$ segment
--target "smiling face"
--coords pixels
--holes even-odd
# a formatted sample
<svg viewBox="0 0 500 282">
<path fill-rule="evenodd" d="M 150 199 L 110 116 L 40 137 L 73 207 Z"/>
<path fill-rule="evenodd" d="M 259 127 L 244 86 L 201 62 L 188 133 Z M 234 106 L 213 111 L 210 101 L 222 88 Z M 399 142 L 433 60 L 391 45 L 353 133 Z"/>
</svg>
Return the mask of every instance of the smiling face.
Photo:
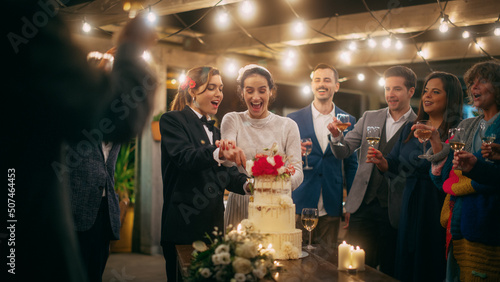
<svg viewBox="0 0 500 282">
<path fill-rule="evenodd" d="M 223 87 L 222 81 L 220 75 L 213 75 L 207 83 L 193 90 L 190 90 L 190 94 L 194 100 L 191 104 L 191 107 L 204 116 L 209 115 L 215 115 L 223 99 L 223 95 L 222 91 Z M 198 92 L 203 91 L 200 93 Z"/>
<path fill-rule="evenodd" d="M 386 101 L 391 112 L 400 113 L 404 113 L 409 110 L 410 104 L 410 100 L 413 95 L 415 90 L 413 87 L 409 89 L 405 86 L 405 78 L 398 76 L 390 76 L 385 79 L 385 95 Z"/>
<path fill-rule="evenodd" d="M 334 94 L 338 91 L 339 87 L 339 83 L 335 79 L 333 70 L 325 68 L 324 69 L 320 68 L 315 71 L 314 72 L 311 84 L 311 88 L 314 94 L 314 100 L 321 102 L 332 101 Z"/>
<path fill-rule="evenodd" d="M 430 116 L 442 117 L 446 109 L 447 103 L 447 94 L 444 88 L 444 84 L 440 78 L 434 78 L 429 80 L 425 86 L 424 91 L 422 97 L 422 105 L 425 112 Z"/>
<path fill-rule="evenodd" d="M 497 105 L 495 102 L 495 91 L 491 82 L 489 82 L 485 79 L 481 78 L 475 78 L 474 83 L 470 86 L 471 98 L 473 99 L 473 103 L 474 107 L 487 111 L 491 110 L 498 111 Z"/>
<path fill-rule="evenodd" d="M 247 106 L 250 117 L 256 119 L 260 119 L 264 118 L 268 116 L 268 108 L 269 102 L 271 95 L 271 91 L 269 87 L 267 79 L 263 76 L 258 74 L 252 74 L 245 79 L 243 83 L 243 98 Z"/>
</svg>

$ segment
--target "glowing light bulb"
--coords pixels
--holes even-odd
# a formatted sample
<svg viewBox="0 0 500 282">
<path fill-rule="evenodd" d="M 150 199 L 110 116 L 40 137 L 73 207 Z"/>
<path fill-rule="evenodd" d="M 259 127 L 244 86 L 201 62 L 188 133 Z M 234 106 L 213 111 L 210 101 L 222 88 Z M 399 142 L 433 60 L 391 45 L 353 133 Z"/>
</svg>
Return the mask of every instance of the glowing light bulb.
<svg viewBox="0 0 500 282">
<path fill-rule="evenodd" d="M 348 50 L 354 51 L 358 48 L 357 47 L 356 41 L 355 43 L 354 41 L 350 43 L 348 47 L 350 49 Z"/>
<path fill-rule="evenodd" d="M 397 40 L 396 44 L 395 45 L 396 49 L 400 50 L 404 47 L 403 46 L 400 40 Z"/>
<path fill-rule="evenodd" d="M 370 48 L 372 48 L 376 47 L 377 43 L 374 39 L 371 38 L 368 40 L 368 44 Z"/>
<path fill-rule="evenodd" d="M 448 31 L 449 27 L 448 28 L 448 24 L 446 20 L 443 20 L 440 25 L 439 28 L 440 32 L 444 33 Z"/>
<path fill-rule="evenodd" d="M 295 32 L 299 34 L 302 34 L 305 30 L 304 23 L 301 21 L 299 20 L 295 22 L 293 26 Z"/>
<path fill-rule="evenodd" d="M 385 39 L 382 43 L 382 44 L 384 48 L 389 48 L 391 46 L 392 42 L 391 38 L 389 37 Z"/>
<path fill-rule="evenodd" d="M 90 24 L 85 21 L 84 20 L 82 27 L 82 29 L 83 31 L 88 33 L 89 31 L 90 33 L 91 28 Z"/>
<path fill-rule="evenodd" d="M 350 63 L 351 59 L 351 55 L 350 52 L 346 51 L 342 51 L 344 52 L 341 52 L 340 56 L 341 60 L 347 63 Z"/>
<path fill-rule="evenodd" d="M 154 13 L 150 10 L 147 16 L 148 21 L 151 23 L 155 23 L 157 19 L 157 17 L 155 13 Z"/>
<path fill-rule="evenodd" d="M 359 73 L 357 76 L 358 80 L 360 81 L 364 81 L 365 79 L 365 75 L 363 73 Z"/>
<path fill-rule="evenodd" d="M 185 73 L 183 73 L 179 76 L 178 80 L 179 84 L 181 84 L 185 81 L 186 77 Z"/>
<path fill-rule="evenodd" d="M 498 28 L 495 28 L 494 33 L 495 34 L 493 35 L 500 36 L 500 27 L 496 27 Z"/>
<path fill-rule="evenodd" d="M 239 13 L 241 18 L 246 20 L 247 19 L 253 18 L 255 14 L 255 6 L 253 2 L 249 0 L 246 0 L 242 2 L 239 7 Z"/>
<path fill-rule="evenodd" d="M 147 51 L 144 51 L 142 55 L 142 57 L 146 62 L 150 62 L 152 57 L 151 58 L 151 53 Z"/>
<path fill-rule="evenodd" d="M 384 86 L 385 84 L 385 80 L 382 76 L 380 79 L 379 77 L 378 84 L 380 86 Z"/>
<path fill-rule="evenodd" d="M 469 38 L 470 36 L 470 34 L 467 30 L 463 32 L 462 35 L 463 38 Z"/>
<path fill-rule="evenodd" d="M 310 86 L 306 85 L 302 87 L 302 94 L 305 96 L 309 96 L 311 92 L 311 90 Z"/>
<path fill-rule="evenodd" d="M 229 15 L 224 11 L 220 11 L 218 14 L 217 20 L 221 25 L 226 26 L 228 24 L 229 20 Z"/>
</svg>

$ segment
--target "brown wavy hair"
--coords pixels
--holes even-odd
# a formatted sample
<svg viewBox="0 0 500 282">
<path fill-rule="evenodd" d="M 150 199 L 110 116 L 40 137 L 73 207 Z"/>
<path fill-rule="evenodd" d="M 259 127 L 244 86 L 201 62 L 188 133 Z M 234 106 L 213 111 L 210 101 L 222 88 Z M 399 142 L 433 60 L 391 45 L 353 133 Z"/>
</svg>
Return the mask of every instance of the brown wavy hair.
<svg viewBox="0 0 500 282">
<path fill-rule="evenodd" d="M 471 91 L 471 88 L 476 78 L 483 79 L 491 83 L 494 89 L 495 93 L 495 103 L 500 111 L 500 62 L 497 60 L 491 60 L 489 61 L 481 62 L 477 63 L 470 68 L 464 75 L 464 80 L 466 84 L 468 92 L 469 104 L 473 104 L 473 99 Z"/>
<path fill-rule="evenodd" d="M 181 85 L 179 85 L 178 92 L 175 97 L 171 104 L 170 111 L 178 110 L 177 111 L 183 110 L 185 106 L 192 104 L 193 100 L 189 92 L 189 89 L 198 90 L 197 93 L 199 94 L 203 93 L 206 89 L 207 85 L 206 84 L 210 80 L 212 76 L 216 75 L 220 75 L 220 72 L 217 68 L 209 66 L 198 66 L 200 67 L 195 67 L 189 70 L 186 75 L 186 79 L 189 78 L 195 82 L 196 86 L 193 88 L 186 87 L 185 89 L 182 89 Z M 204 89 L 199 89 L 203 85 L 205 85 Z"/>
</svg>

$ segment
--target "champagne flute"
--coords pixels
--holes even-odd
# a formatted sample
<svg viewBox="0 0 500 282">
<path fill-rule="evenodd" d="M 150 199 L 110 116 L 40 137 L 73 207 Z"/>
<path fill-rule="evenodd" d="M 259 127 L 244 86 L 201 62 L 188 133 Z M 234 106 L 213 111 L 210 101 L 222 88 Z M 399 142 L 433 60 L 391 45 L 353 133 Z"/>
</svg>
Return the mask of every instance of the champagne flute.
<svg viewBox="0 0 500 282">
<path fill-rule="evenodd" d="M 423 145 L 423 154 L 418 156 L 419 158 L 424 159 L 428 159 L 428 155 L 426 153 L 426 145 L 432 134 L 432 130 L 428 129 L 416 129 L 415 133 L 419 140 Z M 428 126 L 431 126 L 431 123 L 427 120 L 421 120 L 416 122 L 416 124 L 420 124 Z"/>
<path fill-rule="evenodd" d="M 306 248 L 308 250 L 312 250 L 317 248 L 313 246 L 312 247 L 311 241 L 312 243 L 312 231 L 316 226 L 318 222 L 318 210 L 315 208 L 303 208 L 302 210 L 301 217 L 302 223 L 305 229 L 309 231 L 309 243 Z"/>
<path fill-rule="evenodd" d="M 491 132 L 487 133 L 487 130 L 489 126 L 486 122 L 482 121 L 480 124 L 480 134 L 481 140 L 483 144 L 491 145 L 495 140 L 496 138 L 496 134 Z M 494 162 L 488 159 L 489 158 L 485 158 L 485 161 L 491 163 L 493 163 Z"/>
<path fill-rule="evenodd" d="M 306 164 L 303 168 L 303 170 L 310 170 L 314 167 L 310 167 L 308 164 L 308 155 L 311 153 L 312 149 L 312 142 L 311 138 L 305 138 L 301 139 L 302 146 L 306 147 L 305 156 L 305 164 Z"/>
<path fill-rule="evenodd" d="M 367 135 L 366 139 L 370 146 L 374 147 L 375 145 L 379 143 L 380 139 L 380 127 L 376 126 L 368 126 L 367 129 Z"/>
<path fill-rule="evenodd" d="M 464 128 L 450 128 L 448 132 L 448 138 L 450 146 L 454 151 L 460 151 L 464 149 L 465 145 L 465 141 L 464 136 L 465 132 Z M 461 166 L 457 166 L 456 169 L 458 170 L 462 170 Z"/>
<path fill-rule="evenodd" d="M 336 118 L 340 123 L 337 124 L 337 129 L 342 135 L 342 132 L 347 132 L 347 128 L 349 127 L 349 115 L 345 114 L 337 114 Z M 340 146 L 344 146 L 342 143 L 338 142 L 334 145 Z"/>
</svg>

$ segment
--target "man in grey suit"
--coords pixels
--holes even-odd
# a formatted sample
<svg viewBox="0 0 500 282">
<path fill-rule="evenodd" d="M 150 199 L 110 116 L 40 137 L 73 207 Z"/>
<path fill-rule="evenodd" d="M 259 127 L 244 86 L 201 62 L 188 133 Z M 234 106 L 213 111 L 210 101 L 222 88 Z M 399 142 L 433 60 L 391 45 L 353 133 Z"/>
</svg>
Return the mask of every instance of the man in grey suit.
<svg viewBox="0 0 500 282">
<path fill-rule="evenodd" d="M 333 122 L 327 125 L 332 135 L 330 145 L 335 157 L 342 159 L 348 157 L 359 149 L 359 166 L 353 183 L 346 200 L 346 224 L 344 228 L 348 228 L 348 243 L 361 246 L 366 252 L 366 264 L 372 267 L 378 267 L 383 272 L 389 275 L 393 275 L 394 269 L 397 229 L 402 194 L 404 186 L 404 180 L 398 179 L 389 183 L 373 164 L 365 162 L 369 145 L 366 141 L 368 126 L 379 126 L 381 131 L 380 142 L 374 146 L 385 155 L 390 152 L 399 137 L 401 130 L 406 122 L 415 120 L 416 116 L 410 106 L 410 100 L 415 91 L 417 77 L 411 69 L 403 66 L 394 66 L 384 71 L 385 85 L 385 97 L 388 107 L 378 110 L 365 112 L 352 131 L 343 136 L 336 127 L 339 121 L 334 118 Z M 339 142 L 345 146 L 338 146 Z"/>
</svg>

